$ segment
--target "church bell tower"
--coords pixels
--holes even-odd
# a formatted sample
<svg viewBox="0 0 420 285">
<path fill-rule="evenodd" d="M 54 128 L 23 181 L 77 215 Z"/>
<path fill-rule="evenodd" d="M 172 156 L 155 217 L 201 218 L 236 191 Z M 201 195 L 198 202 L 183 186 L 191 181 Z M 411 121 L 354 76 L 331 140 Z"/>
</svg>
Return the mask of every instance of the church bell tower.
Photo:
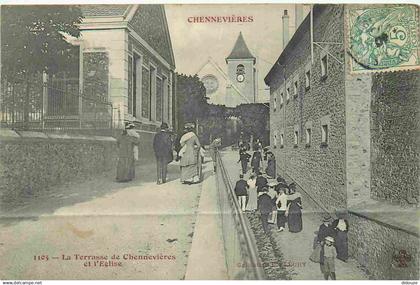
<svg viewBox="0 0 420 285">
<path fill-rule="evenodd" d="M 226 59 L 228 70 L 228 75 L 229 81 L 226 88 L 226 107 L 235 107 L 240 104 L 255 103 L 256 101 L 256 71 L 255 67 L 256 59 L 251 53 L 248 48 L 241 32 L 240 33 L 230 54 Z"/>
</svg>

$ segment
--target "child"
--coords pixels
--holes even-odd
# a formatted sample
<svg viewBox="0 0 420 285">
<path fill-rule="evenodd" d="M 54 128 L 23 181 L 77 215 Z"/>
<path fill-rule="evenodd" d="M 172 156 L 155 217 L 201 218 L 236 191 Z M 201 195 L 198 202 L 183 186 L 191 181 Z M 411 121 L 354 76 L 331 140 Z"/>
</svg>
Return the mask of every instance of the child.
<svg viewBox="0 0 420 285">
<path fill-rule="evenodd" d="M 248 195 L 248 191 L 247 190 L 249 186 L 248 185 L 244 178 L 243 174 L 240 174 L 240 178 L 236 183 L 235 188 L 234 190 L 239 202 L 241 210 L 244 212 L 246 208 L 246 200 Z"/>
<path fill-rule="evenodd" d="M 269 229 L 268 220 L 270 214 L 271 214 L 273 205 L 271 197 L 268 194 L 268 188 L 269 187 L 265 186 L 261 189 L 261 194 L 258 198 L 258 208 L 260 212 L 262 225 L 265 233 L 268 233 Z"/>
<path fill-rule="evenodd" d="M 320 269 L 324 276 L 324 280 L 328 280 L 330 276 L 332 280 L 336 280 L 335 269 L 335 260 L 336 250 L 333 244 L 334 244 L 334 238 L 328 235 L 325 239 L 324 244 L 321 249 L 320 258 Z"/>
</svg>

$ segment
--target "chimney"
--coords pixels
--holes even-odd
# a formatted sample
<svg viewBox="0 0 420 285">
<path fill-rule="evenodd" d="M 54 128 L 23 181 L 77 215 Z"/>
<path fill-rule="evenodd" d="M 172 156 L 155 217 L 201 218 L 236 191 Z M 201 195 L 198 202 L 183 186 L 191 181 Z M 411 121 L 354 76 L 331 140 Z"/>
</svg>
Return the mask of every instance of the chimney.
<svg viewBox="0 0 420 285">
<path fill-rule="evenodd" d="M 303 18 L 303 5 L 301 4 L 295 4 L 295 29 L 296 31 L 302 22 Z"/>
<path fill-rule="evenodd" d="M 282 17 L 282 21 L 283 27 L 282 25 L 283 35 L 283 50 L 284 50 L 289 40 L 289 21 L 288 10 L 284 10 L 284 14 Z"/>
</svg>

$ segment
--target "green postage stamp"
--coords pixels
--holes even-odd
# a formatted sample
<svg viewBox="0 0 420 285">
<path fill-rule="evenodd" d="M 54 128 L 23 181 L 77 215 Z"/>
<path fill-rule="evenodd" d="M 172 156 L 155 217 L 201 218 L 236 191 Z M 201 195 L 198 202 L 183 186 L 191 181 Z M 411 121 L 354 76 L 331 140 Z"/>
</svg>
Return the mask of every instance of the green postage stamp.
<svg viewBox="0 0 420 285">
<path fill-rule="evenodd" d="M 363 8 L 349 8 L 347 20 L 348 36 L 348 53 L 351 58 L 350 63 L 351 73 L 365 72 L 384 72 L 400 70 L 420 69 L 419 44 L 419 32 L 418 7 L 414 5 L 401 5 L 399 6 L 369 7 Z"/>
</svg>

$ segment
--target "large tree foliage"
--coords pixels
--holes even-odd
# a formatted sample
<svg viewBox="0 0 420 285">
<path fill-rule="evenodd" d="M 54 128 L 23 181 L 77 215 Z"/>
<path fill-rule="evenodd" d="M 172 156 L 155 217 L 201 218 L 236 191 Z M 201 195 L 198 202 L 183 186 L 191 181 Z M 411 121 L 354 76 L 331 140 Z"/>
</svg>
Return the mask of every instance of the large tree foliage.
<svg viewBox="0 0 420 285">
<path fill-rule="evenodd" d="M 79 37 L 79 30 L 77 24 L 81 22 L 82 16 L 80 8 L 77 6 L 55 5 L 51 6 L 37 5 L 30 5 L 20 6 L 14 5 L 12 6 L 2 6 L 1 11 L 1 50 L 2 76 L 10 82 L 23 78 L 27 79 L 31 75 L 45 71 L 49 73 L 54 73 L 69 67 L 77 63 L 77 55 L 71 45 L 65 39 L 65 34 L 75 37 Z"/>
</svg>

